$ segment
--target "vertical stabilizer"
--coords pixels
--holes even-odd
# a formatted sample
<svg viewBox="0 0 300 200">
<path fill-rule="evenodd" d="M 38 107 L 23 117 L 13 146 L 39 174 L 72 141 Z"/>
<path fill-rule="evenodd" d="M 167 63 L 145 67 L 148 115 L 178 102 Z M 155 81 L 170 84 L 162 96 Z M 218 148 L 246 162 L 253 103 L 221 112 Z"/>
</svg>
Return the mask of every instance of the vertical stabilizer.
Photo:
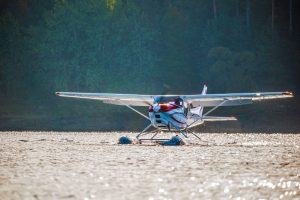
<svg viewBox="0 0 300 200">
<path fill-rule="evenodd" d="M 203 111 L 203 107 L 200 106 L 198 107 L 193 108 L 189 111 L 193 114 L 196 114 L 200 116 L 201 118 Z M 206 95 L 207 91 L 207 87 L 205 84 L 204 86 L 201 94 L 204 95 Z"/>
<path fill-rule="evenodd" d="M 201 94 L 204 95 L 207 93 L 207 86 L 205 84 L 204 86 Z"/>
<path fill-rule="evenodd" d="M 202 95 L 206 95 L 207 91 L 207 85 L 206 87 L 205 83 L 202 91 Z M 202 115 L 204 107 L 198 107 L 200 108 L 199 115 L 200 116 L 202 117 Z"/>
</svg>

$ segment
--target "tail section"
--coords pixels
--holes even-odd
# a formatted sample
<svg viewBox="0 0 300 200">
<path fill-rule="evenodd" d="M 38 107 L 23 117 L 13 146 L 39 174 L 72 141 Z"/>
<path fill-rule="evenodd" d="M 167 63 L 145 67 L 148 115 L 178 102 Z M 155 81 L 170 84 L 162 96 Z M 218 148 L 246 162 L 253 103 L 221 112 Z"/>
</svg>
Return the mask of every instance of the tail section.
<svg viewBox="0 0 300 200">
<path fill-rule="evenodd" d="M 201 116 L 199 117 L 202 117 L 202 115 L 204 107 L 199 106 L 199 107 L 192 108 L 190 111 L 193 115 L 194 114 Z M 204 86 L 201 94 L 204 95 L 207 93 L 207 87 L 205 84 Z"/>
<path fill-rule="evenodd" d="M 205 84 L 204 86 L 201 94 L 204 95 L 206 95 L 207 91 L 207 87 Z M 204 108 L 205 107 L 198 107 L 200 108 L 199 115 L 199 116 L 203 116 L 202 115 Z"/>
<path fill-rule="evenodd" d="M 234 117 L 221 117 L 209 116 L 205 116 L 200 118 L 202 119 L 198 121 L 199 120 L 197 120 L 188 126 L 188 128 L 192 128 L 200 125 L 204 122 L 207 121 L 227 121 L 238 120 Z"/>
<path fill-rule="evenodd" d="M 204 86 L 201 94 L 204 95 L 207 93 L 207 86 L 205 84 Z"/>
</svg>

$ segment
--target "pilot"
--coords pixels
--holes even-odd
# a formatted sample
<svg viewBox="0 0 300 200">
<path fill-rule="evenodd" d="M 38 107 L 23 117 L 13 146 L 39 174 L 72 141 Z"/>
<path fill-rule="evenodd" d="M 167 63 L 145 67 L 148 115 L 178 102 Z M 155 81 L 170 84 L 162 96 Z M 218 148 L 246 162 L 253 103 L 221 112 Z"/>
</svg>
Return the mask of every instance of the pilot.
<svg viewBox="0 0 300 200">
<path fill-rule="evenodd" d="M 181 107 L 182 105 L 182 100 L 180 98 L 176 98 L 175 101 L 175 105 L 177 105 Z"/>
</svg>

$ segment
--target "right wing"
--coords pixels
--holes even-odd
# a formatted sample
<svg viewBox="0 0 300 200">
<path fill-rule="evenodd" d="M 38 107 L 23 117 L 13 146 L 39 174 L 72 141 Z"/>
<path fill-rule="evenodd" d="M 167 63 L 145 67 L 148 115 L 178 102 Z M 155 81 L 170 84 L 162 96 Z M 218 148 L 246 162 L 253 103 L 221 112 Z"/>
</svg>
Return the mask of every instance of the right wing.
<svg viewBox="0 0 300 200">
<path fill-rule="evenodd" d="M 154 97 L 153 95 L 148 95 L 128 94 L 124 94 L 104 93 L 88 93 L 68 92 L 56 92 L 56 95 L 63 97 L 78 98 L 89 99 L 100 100 L 104 103 L 119 105 L 140 106 L 147 106 L 152 105 Z"/>
</svg>

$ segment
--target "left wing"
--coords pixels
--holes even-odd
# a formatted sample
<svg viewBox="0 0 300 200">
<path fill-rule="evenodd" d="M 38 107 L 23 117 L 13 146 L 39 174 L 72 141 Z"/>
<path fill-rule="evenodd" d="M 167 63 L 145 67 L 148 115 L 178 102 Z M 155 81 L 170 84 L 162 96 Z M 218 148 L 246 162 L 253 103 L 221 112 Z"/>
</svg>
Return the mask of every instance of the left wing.
<svg viewBox="0 0 300 200">
<path fill-rule="evenodd" d="M 128 94 L 124 94 L 104 93 L 88 93 L 68 92 L 56 92 L 56 95 L 63 97 L 80 98 L 89 99 L 100 100 L 104 103 L 119 105 L 140 106 L 148 106 L 152 104 L 153 102 L 154 96 L 152 95 L 148 95 Z"/>
<path fill-rule="evenodd" d="M 293 93 L 289 92 L 259 92 L 255 93 L 238 93 L 216 94 L 211 94 L 201 95 L 203 94 L 195 95 L 186 95 L 181 97 L 186 100 L 186 101 L 194 106 L 202 106 L 206 107 L 213 106 L 232 106 L 250 104 L 253 102 L 251 101 L 260 100 L 271 99 L 284 98 L 293 97 Z"/>
</svg>

